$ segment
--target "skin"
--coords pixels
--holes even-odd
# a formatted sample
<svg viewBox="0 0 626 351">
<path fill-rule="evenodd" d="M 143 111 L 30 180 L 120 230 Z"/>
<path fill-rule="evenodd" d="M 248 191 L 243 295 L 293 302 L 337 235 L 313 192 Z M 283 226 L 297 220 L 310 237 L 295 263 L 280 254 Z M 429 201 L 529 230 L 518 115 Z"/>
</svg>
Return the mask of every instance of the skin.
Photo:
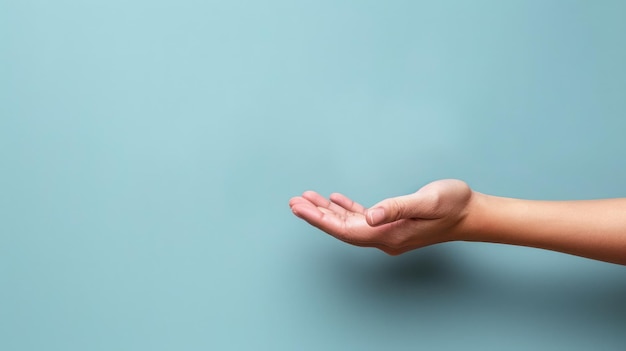
<svg viewBox="0 0 626 351">
<path fill-rule="evenodd" d="M 328 199 L 312 191 L 307 191 L 300 196 L 292 198 L 289 203 L 293 213 L 310 224 L 342 241 L 358 246 L 375 247 L 391 255 L 398 255 L 408 251 L 435 244 L 451 241 L 464 241 L 487 242 L 526 246 L 551 250 L 618 264 L 626 265 L 626 199 L 615 199 L 572 201 L 537 201 L 498 197 L 475 192 L 464 181 L 448 179 L 432 182 L 412 194 L 383 200 L 370 208 L 366 208 L 342 194 L 334 193 Z"/>
</svg>

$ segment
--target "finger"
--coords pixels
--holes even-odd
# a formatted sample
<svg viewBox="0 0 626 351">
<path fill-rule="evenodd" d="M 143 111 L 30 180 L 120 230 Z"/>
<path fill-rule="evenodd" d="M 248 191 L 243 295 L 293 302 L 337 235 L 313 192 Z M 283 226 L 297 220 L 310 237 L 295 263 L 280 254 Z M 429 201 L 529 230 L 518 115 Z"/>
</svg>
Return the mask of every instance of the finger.
<svg viewBox="0 0 626 351">
<path fill-rule="evenodd" d="M 332 236 L 339 240 L 355 246 L 366 247 L 374 247 L 383 250 L 391 249 L 383 243 L 371 240 L 368 236 L 361 236 L 350 232 L 347 228 L 343 220 L 337 217 L 335 213 L 327 209 L 318 207 L 313 205 L 299 204 L 294 210 L 294 214 L 308 222 L 310 224 Z M 364 227 L 368 227 L 366 223 Z M 373 228 L 369 227 L 371 231 Z"/>
<path fill-rule="evenodd" d="M 292 210 L 295 215 L 321 230 L 336 237 L 344 237 L 345 231 L 344 222 L 333 212 L 329 210 L 315 206 L 314 204 L 301 202 L 292 206 Z"/>
<path fill-rule="evenodd" d="M 311 204 L 310 201 L 298 196 L 299 197 L 294 197 L 290 199 L 289 204 L 290 207 L 292 207 L 298 204 Z"/>
<path fill-rule="evenodd" d="M 367 224 L 363 215 L 353 216 L 346 218 L 341 218 L 334 212 L 325 208 L 316 206 L 305 199 L 301 198 L 299 199 L 294 199 L 292 209 L 293 213 L 313 226 L 342 241 L 354 245 L 364 247 L 374 247 L 387 252 L 393 249 L 380 240 L 381 231 L 384 231 L 383 227 L 373 228 Z"/>
<path fill-rule="evenodd" d="M 315 192 L 311 191 L 307 191 L 301 196 L 313 204 L 321 208 L 325 208 L 334 212 L 340 215 L 346 215 L 346 209 L 336 204 Z"/>
<path fill-rule="evenodd" d="M 342 194 L 338 193 L 334 193 L 330 195 L 330 200 L 334 203 L 340 206 L 348 211 L 363 214 L 365 214 L 366 208 L 358 203 L 357 203 L 346 196 Z"/>
<path fill-rule="evenodd" d="M 432 208 L 436 203 L 436 199 L 429 197 L 418 192 L 413 194 L 386 199 L 380 202 L 366 211 L 366 219 L 368 224 L 372 226 L 378 226 L 384 224 L 393 222 L 402 219 L 410 219 L 419 218 L 425 213 L 432 212 Z"/>
</svg>

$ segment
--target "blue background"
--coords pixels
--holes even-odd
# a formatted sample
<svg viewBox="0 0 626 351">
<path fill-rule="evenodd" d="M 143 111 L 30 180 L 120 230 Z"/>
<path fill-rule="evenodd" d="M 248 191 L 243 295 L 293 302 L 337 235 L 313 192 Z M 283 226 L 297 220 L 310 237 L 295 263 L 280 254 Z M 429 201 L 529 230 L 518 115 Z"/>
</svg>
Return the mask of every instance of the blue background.
<svg viewBox="0 0 626 351">
<path fill-rule="evenodd" d="M 542 250 L 477 243 L 448 243 L 393 258 L 375 250 L 350 247 L 306 225 L 291 214 L 287 205 L 289 198 L 311 188 L 325 195 L 338 190 L 369 206 L 385 197 L 409 193 L 438 178 L 461 178 L 479 192 L 532 199 L 576 199 L 626 196 L 626 3 L 619 1 L 192 1 L 13 1 L 1 0 L 0 15 L 0 350 L 382 350 L 622 349 L 626 341 L 626 268 Z"/>
</svg>

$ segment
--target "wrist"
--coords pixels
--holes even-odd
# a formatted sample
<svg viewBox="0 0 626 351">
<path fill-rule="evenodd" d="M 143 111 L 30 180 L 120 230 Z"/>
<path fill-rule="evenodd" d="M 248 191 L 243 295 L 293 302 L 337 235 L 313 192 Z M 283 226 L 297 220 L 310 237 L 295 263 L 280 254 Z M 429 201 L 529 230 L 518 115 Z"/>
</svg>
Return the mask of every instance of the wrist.
<svg viewBox="0 0 626 351">
<path fill-rule="evenodd" d="M 460 241 L 480 241 L 481 232 L 483 233 L 487 225 L 486 214 L 489 213 L 488 209 L 490 200 L 490 196 L 482 193 L 477 192 L 473 190 L 467 205 L 457 234 L 455 240 Z"/>
</svg>

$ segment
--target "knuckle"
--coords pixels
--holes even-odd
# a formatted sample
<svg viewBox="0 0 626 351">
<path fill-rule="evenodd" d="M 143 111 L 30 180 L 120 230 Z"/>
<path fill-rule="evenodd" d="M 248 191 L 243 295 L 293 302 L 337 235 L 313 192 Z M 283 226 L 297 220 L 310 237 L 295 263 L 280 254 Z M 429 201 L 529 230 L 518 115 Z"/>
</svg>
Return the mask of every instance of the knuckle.
<svg viewBox="0 0 626 351">
<path fill-rule="evenodd" d="M 396 221 L 404 217 L 405 211 L 405 206 L 403 206 L 401 202 L 396 199 L 391 199 L 389 202 L 389 207 L 391 210 L 391 215 L 389 219 L 391 221 Z"/>
</svg>

